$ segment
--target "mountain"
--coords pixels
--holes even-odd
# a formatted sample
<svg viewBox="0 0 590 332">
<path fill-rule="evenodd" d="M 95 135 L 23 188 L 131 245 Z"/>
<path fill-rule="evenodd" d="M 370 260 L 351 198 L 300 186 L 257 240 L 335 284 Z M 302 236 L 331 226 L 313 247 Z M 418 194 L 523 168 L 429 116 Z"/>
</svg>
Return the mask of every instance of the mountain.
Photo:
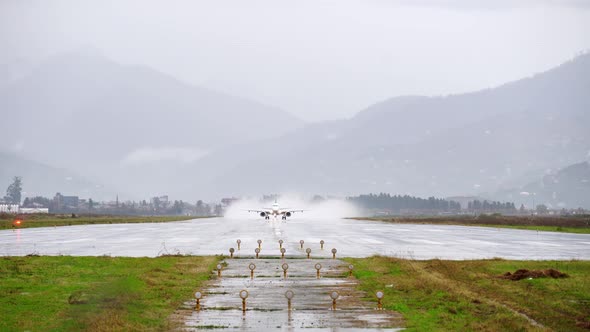
<svg viewBox="0 0 590 332">
<path fill-rule="evenodd" d="M 70 170 L 56 168 L 26 159 L 14 154 L 0 151 L 0 190 L 5 190 L 10 184 L 14 176 L 21 176 L 23 179 L 23 197 L 31 197 L 38 196 L 53 197 L 58 190 L 65 195 L 79 195 L 83 197 L 90 197 L 101 200 L 112 200 L 115 194 L 109 191 L 102 185 L 94 183 L 82 177 Z M 0 195 L 4 196 L 4 192 L 0 192 Z"/>
<path fill-rule="evenodd" d="M 557 169 L 584 159 L 590 150 L 590 111 L 590 54 L 586 54 L 545 72 L 491 89 L 463 94 L 440 97 L 425 97 L 413 96 L 393 98 L 371 106 L 350 119 L 309 125 L 272 140 L 257 142 L 254 149 L 246 144 L 214 153 L 200 160 L 190 169 L 196 174 L 208 174 L 207 180 L 188 177 L 199 191 L 206 192 L 213 189 L 218 195 L 286 191 L 352 194 L 362 192 L 376 192 L 407 193 L 422 196 L 435 195 L 439 196 L 477 194 L 512 187 L 525 177 L 529 179 L 540 176 L 548 169 Z M 186 193 L 192 188 L 184 188 Z"/>
<path fill-rule="evenodd" d="M 539 180 L 527 184 L 517 189 L 507 190 L 501 192 L 496 195 L 499 199 L 514 201 L 518 204 L 524 204 L 531 207 L 534 199 L 535 204 L 544 204 L 552 208 L 590 208 L 590 164 L 588 161 L 574 164 L 544 176 Z"/>
<path fill-rule="evenodd" d="M 0 107 L 13 125 L 0 133 L 0 142 L 30 158 L 77 171 L 85 177 L 97 176 L 99 183 L 113 184 L 143 198 L 153 194 L 167 194 L 187 200 L 278 192 L 293 192 L 350 195 L 369 192 L 385 192 L 423 196 L 482 195 L 522 186 L 546 174 L 586 159 L 590 152 L 590 93 L 590 54 L 585 54 L 548 71 L 494 88 L 462 94 L 436 97 L 409 96 L 392 98 L 371 106 L 349 119 L 307 124 L 278 109 L 189 85 L 147 68 L 121 65 L 99 56 L 78 54 L 53 58 L 0 91 Z"/>
<path fill-rule="evenodd" d="M 176 165 L 193 161 L 223 146 L 249 140 L 270 139 L 302 126 L 303 121 L 279 109 L 249 100 L 190 85 L 147 67 L 122 65 L 93 52 L 76 52 L 52 57 L 39 65 L 30 72 L 0 89 L 0 111 L 9 124 L 0 131 L 0 148 L 17 151 L 28 158 L 59 167 L 79 170 L 85 176 L 93 176 L 127 187 L 135 183 L 143 184 L 146 177 L 163 183 L 168 173 L 173 173 Z"/>
</svg>

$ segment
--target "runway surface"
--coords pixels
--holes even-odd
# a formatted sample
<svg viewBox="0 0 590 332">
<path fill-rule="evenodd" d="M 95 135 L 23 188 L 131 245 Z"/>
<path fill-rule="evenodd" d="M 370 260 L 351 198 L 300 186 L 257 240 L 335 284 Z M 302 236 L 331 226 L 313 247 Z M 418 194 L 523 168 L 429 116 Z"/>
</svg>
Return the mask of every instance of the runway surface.
<svg viewBox="0 0 590 332">
<path fill-rule="evenodd" d="M 286 222 L 272 220 L 268 222 L 251 217 L 234 219 L 221 218 L 201 219 L 179 222 L 134 224 L 90 225 L 24 229 L 0 231 L 0 256 L 21 256 L 30 254 L 49 255 L 98 256 L 104 255 L 119 256 L 147 256 L 152 257 L 164 254 L 185 254 L 200 255 L 229 254 L 229 247 L 235 248 L 237 257 L 253 256 L 258 239 L 262 240 L 261 256 L 280 256 L 278 239 L 283 239 L 287 256 L 302 256 L 306 248 L 311 248 L 311 257 L 331 257 L 330 249 L 337 248 L 337 257 L 363 257 L 376 254 L 418 259 L 472 259 L 491 258 L 549 260 L 577 259 L 590 260 L 590 235 L 531 231 L 482 227 L 387 224 L 373 221 L 364 221 L 329 218 L 316 219 L 294 218 Z M 237 250 L 236 239 L 241 239 L 241 250 Z M 320 250 L 320 239 L 325 241 L 324 249 Z M 299 240 L 306 241 L 301 250 Z"/>
</svg>

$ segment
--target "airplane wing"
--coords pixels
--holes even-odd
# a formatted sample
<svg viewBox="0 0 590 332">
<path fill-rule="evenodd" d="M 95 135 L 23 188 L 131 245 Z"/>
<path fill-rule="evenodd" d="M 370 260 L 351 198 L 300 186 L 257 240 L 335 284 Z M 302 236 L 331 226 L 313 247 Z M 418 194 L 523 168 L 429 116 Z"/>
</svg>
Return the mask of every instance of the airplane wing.
<svg viewBox="0 0 590 332">
<path fill-rule="evenodd" d="M 271 213 L 271 210 L 269 209 L 260 210 L 256 209 L 250 209 L 246 210 L 243 211 L 245 211 L 259 213 L 265 212 L 263 213 Z"/>
<path fill-rule="evenodd" d="M 282 209 L 280 212 L 280 214 L 284 214 L 282 215 L 289 213 L 294 214 L 292 213 L 301 212 L 301 213 L 307 210 L 297 209 Z"/>
</svg>

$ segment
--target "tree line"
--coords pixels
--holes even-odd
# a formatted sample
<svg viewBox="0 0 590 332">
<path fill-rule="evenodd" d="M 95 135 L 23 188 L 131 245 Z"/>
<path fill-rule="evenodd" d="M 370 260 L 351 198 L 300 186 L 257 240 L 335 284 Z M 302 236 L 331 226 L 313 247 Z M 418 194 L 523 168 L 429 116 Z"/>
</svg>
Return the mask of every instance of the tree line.
<svg viewBox="0 0 590 332">
<path fill-rule="evenodd" d="M 141 215 L 172 215 L 219 216 L 223 215 L 225 207 L 223 204 L 213 203 L 209 204 L 199 200 L 192 204 L 180 200 L 168 201 L 160 200 L 157 196 L 149 201 L 144 200 L 119 202 L 118 196 L 115 202 L 99 202 L 95 201 L 91 198 L 87 199 L 76 199 L 77 203 L 75 206 L 67 205 L 61 203 L 58 198 L 59 193 L 53 198 L 49 198 L 41 196 L 27 197 L 22 200 L 22 194 L 23 182 L 21 176 L 15 176 L 11 184 L 7 187 L 5 196 L 0 198 L 0 203 L 7 204 L 16 204 L 20 205 L 24 208 L 47 208 L 50 213 L 81 213 L 104 214 Z"/>
<path fill-rule="evenodd" d="M 460 203 L 456 201 L 433 197 L 423 198 L 407 195 L 391 195 L 384 192 L 379 194 L 372 194 L 349 197 L 348 200 L 361 208 L 373 211 L 379 213 L 406 214 L 429 214 L 452 213 L 463 213 L 467 212 L 474 213 L 493 213 L 514 214 L 519 213 L 513 202 L 505 202 L 482 200 L 472 200 L 467 203 L 466 209 L 463 209 Z"/>
<path fill-rule="evenodd" d="M 489 201 L 485 200 L 481 201 L 477 200 L 472 201 L 468 202 L 467 210 L 471 212 L 482 213 L 503 213 L 512 214 L 517 212 L 517 210 L 514 203 L 508 202 L 503 203 L 498 201 Z"/>
<path fill-rule="evenodd" d="M 383 212 L 400 213 L 428 213 L 451 212 L 457 212 L 461 211 L 461 204 L 455 201 L 432 197 L 424 198 L 406 195 L 391 195 L 384 192 L 379 194 L 374 194 L 362 195 L 354 197 L 348 197 L 348 201 L 353 203 L 362 208 L 372 210 L 383 210 Z"/>
</svg>

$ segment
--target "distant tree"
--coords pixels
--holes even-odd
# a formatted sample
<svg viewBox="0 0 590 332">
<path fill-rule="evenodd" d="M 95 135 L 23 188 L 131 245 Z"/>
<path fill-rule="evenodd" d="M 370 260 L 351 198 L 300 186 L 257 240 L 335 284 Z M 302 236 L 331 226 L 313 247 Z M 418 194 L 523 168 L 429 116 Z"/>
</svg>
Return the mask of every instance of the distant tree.
<svg viewBox="0 0 590 332">
<path fill-rule="evenodd" d="M 153 201 L 153 207 L 156 212 L 158 212 L 160 209 L 160 199 L 158 197 L 154 197 L 152 203 Z"/>
<path fill-rule="evenodd" d="M 223 214 L 223 208 L 221 204 L 217 204 L 216 203 L 215 208 L 214 214 L 217 216 L 222 216 Z"/>
<path fill-rule="evenodd" d="M 13 204 L 20 204 L 21 200 L 22 188 L 22 178 L 16 175 L 13 179 L 13 183 L 9 185 L 6 191 L 6 201 Z"/>
<path fill-rule="evenodd" d="M 540 204 L 536 206 L 536 210 L 538 214 L 545 214 L 549 211 L 548 210 L 547 206 L 543 204 Z"/>
<path fill-rule="evenodd" d="M 91 210 L 94 208 L 94 201 L 90 198 L 89 197 L 88 204 L 88 209 Z"/>
<path fill-rule="evenodd" d="M 462 211 L 461 210 L 461 204 L 455 201 L 450 201 L 449 203 L 449 207 L 451 211 L 456 212 Z"/>
<path fill-rule="evenodd" d="M 195 205 L 195 214 L 198 216 L 206 216 L 210 213 L 208 212 L 209 208 L 206 205 L 202 200 L 198 200 Z"/>
<path fill-rule="evenodd" d="M 175 200 L 172 208 L 173 212 L 173 213 L 177 214 L 181 214 L 184 205 L 182 201 L 179 201 Z"/>
<path fill-rule="evenodd" d="M 29 198 L 27 196 L 23 202 L 23 207 L 29 207 L 31 203 Z"/>
</svg>

